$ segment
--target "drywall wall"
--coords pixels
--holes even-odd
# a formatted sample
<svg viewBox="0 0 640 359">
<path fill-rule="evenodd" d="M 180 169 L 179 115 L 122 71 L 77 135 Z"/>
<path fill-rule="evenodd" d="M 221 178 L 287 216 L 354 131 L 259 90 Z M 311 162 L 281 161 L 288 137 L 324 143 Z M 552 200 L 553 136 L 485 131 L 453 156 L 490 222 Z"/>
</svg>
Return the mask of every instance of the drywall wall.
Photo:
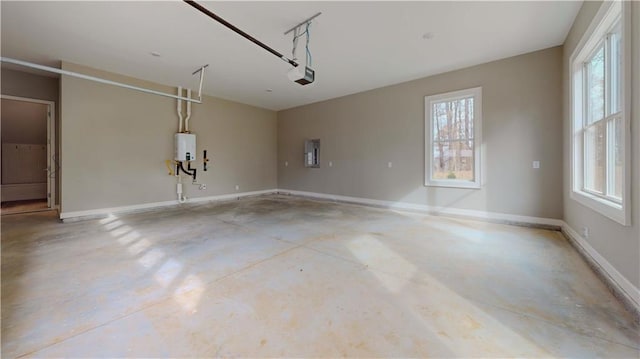
<svg viewBox="0 0 640 359">
<path fill-rule="evenodd" d="M 632 15 L 632 69 L 631 155 L 632 168 L 631 179 L 631 226 L 623 226 L 578 203 L 570 198 L 570 123 L 569 64 L 571 55 L 600 7 L 601 2 L 585 2 L 577 16 L 565 42 L 563 66 L 564 70 L 564 136 L 564 205 L 564 215 L 566 223 L 580 234 L 583 227 L 589 227 L 590 235 L 585 240 L 616 269 L 637 288 L 640 288 L 640 133 L 640 105 L 639 101 L 640 81 L 640 60 L 639 56 L 640 32 L 640 3 L 631 1 Z"/>
<path fill-rule="evenodd" d="M 2 143 L 32 144 L 46 144 L 47 136 L 47 116 L 48 106 L 44 104 L 26 102 L 14 100 L 1 99 L 1 139 Z"/>
<path fill-rule="evenodd" d="M 176 200 L 176 178 L 168 175 L 165 160 L 173 158 L 174 135 L 178 130 L 178 118 L 176 112 L 176 100 L 62 75 L 61 79 L 62 213 Z M 207 190 L 200 190 L 186 179 L 185 190 L 187 197 L 204 197 L 237 192 L 234 186 L 239 185 L 241 192 L 276 188 L 276 112 L 206 96 L 203 104 L 192 105 L 191 131 L 197 135 L 197 156 L 202 160 L 202 151 L 206 149 L 211 160 L 207 172 L 202 171 L 202 161 L 197 161 L 198 182 L 207 184 Z M 176 89 L 64 62 L 61 68 L 175 94 Z"/>
<path fill-rule="evenodd" d="M 562 99 L 561 82 L 562 48 L 556 47 L 400 84 L 278 112 L 278 188 L 391 201 L 399 201 L 441 207 L 560 219 L 562 215 Z M 481 86 L 483 91 L 483 189 L 424 187 L 424 96 Z M 303 140 L 318 137 L 321 141 L 321 169 L 303 168 Z M 541 169 L 532 169 L 533 160 L 541 161 Z"/>
<path fill-rule="evenodd" d="M 2 68 L 1 73 L 1 94 L 21 97 L 44 100 L 57 102 L 59 89 L 58 78 L 40 75 L 19 71 Z"/>
</svg>

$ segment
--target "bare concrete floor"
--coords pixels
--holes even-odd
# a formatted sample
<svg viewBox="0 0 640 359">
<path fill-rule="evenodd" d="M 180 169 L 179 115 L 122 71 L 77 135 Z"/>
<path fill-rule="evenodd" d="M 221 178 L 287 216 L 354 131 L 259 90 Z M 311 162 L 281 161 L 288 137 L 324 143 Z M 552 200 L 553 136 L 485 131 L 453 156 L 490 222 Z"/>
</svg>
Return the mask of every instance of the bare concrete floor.
<svg viewBox="0 0 640 359">
<path fill-rule="evenodd" d="M 2 217 L 2 357 L 188 357 L 192 356 L 287 357 L 614 357 L 638 358 L 640 331 L 629 315 L 558 232 L 412 214 L 351 205 L 320 202 L 291 197 L 271 196 L 221 203 L 207 203 L 63 224 L 48 212 Z"/>
</svg>

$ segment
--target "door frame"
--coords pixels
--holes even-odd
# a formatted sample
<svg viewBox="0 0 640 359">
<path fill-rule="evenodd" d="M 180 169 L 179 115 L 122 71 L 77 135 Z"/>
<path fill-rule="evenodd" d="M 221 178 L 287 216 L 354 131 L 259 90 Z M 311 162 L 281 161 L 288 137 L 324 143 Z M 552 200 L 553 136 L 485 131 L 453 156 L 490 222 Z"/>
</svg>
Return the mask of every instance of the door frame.
<svg viewBox="0 0 640 359">
<path fill-rule="evenodd" d="M 47 194 L 47 208 L 56 208 L 56 177 L 60 169 L 59 166 L 59 159 L 56 155 L 56 115 L 55 101 L 44 100 L 31 98 L 0 94 L 0 99 L 4 99 L 49 105 L 48 106 L 47 131 Z M 54 176 L 50 176 L 53 172 Z"/>
</svg>

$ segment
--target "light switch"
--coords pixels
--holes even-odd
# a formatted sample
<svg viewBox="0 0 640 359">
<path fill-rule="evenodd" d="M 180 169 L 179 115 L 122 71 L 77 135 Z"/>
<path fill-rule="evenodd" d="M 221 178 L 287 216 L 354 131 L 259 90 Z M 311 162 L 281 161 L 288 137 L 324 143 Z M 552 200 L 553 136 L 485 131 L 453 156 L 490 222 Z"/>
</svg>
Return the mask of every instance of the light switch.
<svg viewBox="0 0 640 359">
<path fill-rule="evenodd" d="M 535 169 L 539 169 L 540 167 L 540 161 L 533 161 L 532 167 Z"/>
<path fill-rule="evenodd" d="M 284 165 L 286 166 L 284 167 L 288 167 L 288 161 L 285 161 Z"/>
<path fill-rule="evenodd" d="M 392 162 L 388 162 L 388 168 L 392 168 Z"/>
<path fill-rule="evenodd" d="M 329 161 L 328 163 L 329 167 L 332 167 L 332 161 Z"/>
</svg>

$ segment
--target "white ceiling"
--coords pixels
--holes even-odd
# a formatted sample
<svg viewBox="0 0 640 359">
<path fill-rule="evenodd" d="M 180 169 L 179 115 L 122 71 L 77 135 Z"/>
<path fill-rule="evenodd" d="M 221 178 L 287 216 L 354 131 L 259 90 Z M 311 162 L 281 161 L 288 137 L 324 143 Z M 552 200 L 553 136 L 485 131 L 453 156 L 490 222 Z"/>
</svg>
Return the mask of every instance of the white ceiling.
<svg viewBox="0 0 640 359">
<path fill-rule="evenodd" d="M 284 109 L 389 85 L 562 44 L 581 5 L 580 1 L 484 2 L 220 2 L 202 1 L 202 5 L 289 57 L 291 53 L 291 35 L 283 36 L 283 32 L 317 12 L 323 12 L 312 24 L 310 45 L 316 77 L 315 83 L 304 87 L 289 81 L 286 75 L 289 65 L 180 1 L 160 2 L 21 2 L 1 1 L 2 55 L 49 65 L 67 61 L 169 85 L 196 86 L 197 79 L 190 74 L 204 64 L 209 64 L 203 91 L 207 94 L 274 110 Z M 433 39 L 422 39 L 426 32 L 432 33 Z M 152 57 L 150 52 L 159 52 L 162 57 Z M 303 47 L 299 46 L 299 57 L 304 56 Z"/>
</svg>

